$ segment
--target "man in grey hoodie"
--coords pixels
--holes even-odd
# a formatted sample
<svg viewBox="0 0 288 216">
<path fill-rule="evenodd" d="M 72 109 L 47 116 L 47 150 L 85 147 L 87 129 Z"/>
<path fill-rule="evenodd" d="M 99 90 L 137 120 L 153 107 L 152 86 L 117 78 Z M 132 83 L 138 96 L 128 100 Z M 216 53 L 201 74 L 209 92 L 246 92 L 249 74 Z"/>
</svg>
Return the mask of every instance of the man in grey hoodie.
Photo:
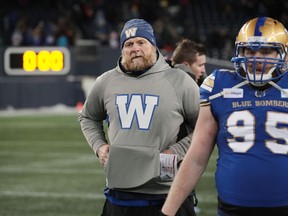
<svg viewBox="0 0 288 216">
<path fill-rule="evenodd" d="M 120 44 L 122 51 L 116 67 L 104 73 L 97 78 L 88 96 L 82 109 L 79 113 L 79 120 L 84 136 L 104 167 L 106 179 L 106 187 L 104 191 L 106 199 L 103 209 L 102 216 L 148 216 L 158 215 L 165 200 L 178 167 L 190 145 L 191 137 L 199 111 L 199 89 L 196 83 L 184 71 L 172 68 L 168 65 L 156 46 L 156 42 L 151 25 L 142 19 L 132 19 L 125 24 L 120 37 Z M 177 213 L 181 216 L 195 215 L 192 196 L 189 196 Z M 107 136 L 105 136 L 103 125 L 104 120 L 108 123 Z"/>
</svg>

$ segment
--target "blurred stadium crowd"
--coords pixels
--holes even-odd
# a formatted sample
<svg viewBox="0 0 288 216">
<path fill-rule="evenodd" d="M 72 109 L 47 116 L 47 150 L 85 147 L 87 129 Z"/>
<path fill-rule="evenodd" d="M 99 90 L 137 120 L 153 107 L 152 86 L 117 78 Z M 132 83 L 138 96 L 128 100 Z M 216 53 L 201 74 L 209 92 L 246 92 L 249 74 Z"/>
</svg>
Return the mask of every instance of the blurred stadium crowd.
<svg viewBox="0 0 288 216">
<path fill-rule="evenodd" d="M 240 27 L 247 21 L 256 16 L 269 16 L 279 20 L 287 27 L 288 25 L 288 1 L 284 0 L 236 0 L 159 0 L 155 1 L 141 0 L 50 0 L 12 0 L 8 1 L 1 1 L 0 6 L 1 29 L 0 40 L 0 45 L 5 46 L 9 45 L 16 46 L 50 46 L 54 45 L 63 46 L 77 45 L 77 40 L 88 39 L 96 41 L 99 46 L 109 46 L 113 48 L 119 48 L 119 33 L 126 21 L 132 18 L 143 18 L 152 24 L 154 28 L 157 41 L 158 47 L 168 54 L 174 49 L 177 42 L 184 37 L 205 44 L 208 49 L 208 57 L 229 60 L 233 54 L 234 41 Z"/>
</svg>

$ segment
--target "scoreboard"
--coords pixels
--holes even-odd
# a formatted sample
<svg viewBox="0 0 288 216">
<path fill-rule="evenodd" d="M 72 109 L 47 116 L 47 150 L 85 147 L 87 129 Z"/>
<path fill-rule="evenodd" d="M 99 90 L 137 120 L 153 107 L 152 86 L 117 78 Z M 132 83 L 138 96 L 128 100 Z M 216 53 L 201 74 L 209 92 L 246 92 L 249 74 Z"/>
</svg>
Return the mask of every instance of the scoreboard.
<svg viewBox="0 0 288 216">
<path fill-rule="evenodd" d="M 39 76 L 54 75 L 66 75 L 70 71 L 71 65 L 71 58 L 69 49 L 65 47 L 8 47 L 4 52 L 4 70 L 7 75 L 14 76 L 31 76 L 35 75 Z"/>
</svg>

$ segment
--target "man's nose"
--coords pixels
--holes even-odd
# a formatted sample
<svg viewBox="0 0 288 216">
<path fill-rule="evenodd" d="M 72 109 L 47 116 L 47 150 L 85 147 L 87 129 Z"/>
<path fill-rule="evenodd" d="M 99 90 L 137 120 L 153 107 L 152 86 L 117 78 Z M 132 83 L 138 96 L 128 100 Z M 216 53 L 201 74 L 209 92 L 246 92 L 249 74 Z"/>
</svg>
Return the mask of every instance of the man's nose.
<svg viewBox="0 0 288 216">
<path fill-rule="evenodd" d="M 132 50 L 134 51 L 138 51 L 140 48 L 140 46 L 136 44 L 133 44 Z"/>
</svg>

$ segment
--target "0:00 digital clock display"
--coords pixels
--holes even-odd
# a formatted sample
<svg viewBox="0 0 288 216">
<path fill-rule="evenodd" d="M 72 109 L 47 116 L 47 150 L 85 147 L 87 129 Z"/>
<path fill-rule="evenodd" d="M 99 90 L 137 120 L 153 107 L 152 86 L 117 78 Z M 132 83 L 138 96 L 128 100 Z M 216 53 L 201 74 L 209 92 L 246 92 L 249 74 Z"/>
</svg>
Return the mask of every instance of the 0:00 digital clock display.
<svg viewBox="0 0 288 216">
<path fill-rule="evenodd" d="M 70 69 L 70 53 L 68 49 L 64 47 L 11 47 L 7 49 L 6 48 L 4 56 L 5 72 L 9 75 L 64 75 L 68 73 Z"/>
</svg>

